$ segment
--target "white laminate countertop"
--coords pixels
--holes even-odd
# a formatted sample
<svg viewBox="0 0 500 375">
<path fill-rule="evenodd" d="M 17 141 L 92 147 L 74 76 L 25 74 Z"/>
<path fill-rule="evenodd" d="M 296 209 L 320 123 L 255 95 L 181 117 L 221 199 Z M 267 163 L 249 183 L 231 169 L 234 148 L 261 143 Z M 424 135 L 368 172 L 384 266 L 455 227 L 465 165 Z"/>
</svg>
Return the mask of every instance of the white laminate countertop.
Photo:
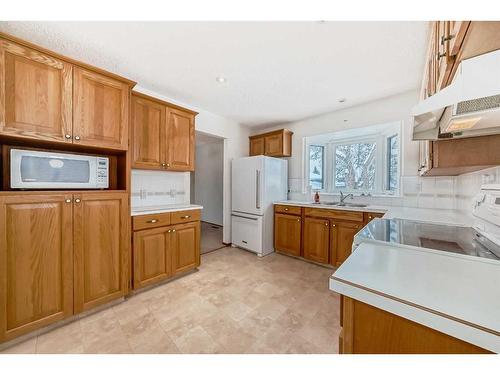
<svg viewBox="0 0 500 375">
<path fill-rule="evenodd" d="M 163 213 L 179 211 L 186 210 L 194 210 L 203 209 L 203 206 L 199 205 L 189 204 L 175 204 L 171 205 L 158 206 L 138 207 L 131 207 L 131 216 L 138 216 L 143 215 Z"/>
<path fill-rule="evenodd" d="M 356 207 L 338 206 L 291 200 L 274 202 L 274 204 L 307 207 L 326 209 L 365 212 L 371 212 L 384 213 L 384 218 L 396 218 L 408 220 L 422 221 L 439 224 L 443 224 L 463 226 L 471 226 L 473 222 L 473 218 L 471 214 L 464 211 L 449 209 L 415 208 L 411 207 L 395 206 L 369 205 L 365 207 Z"/>
<path fill-rule="evenodd" d="M 352 254 L 335 272 L 330 279 L 330 289 L 341 294 L 377 307 L 494 352 L 500 353 L 500 261 L 407 246 L 395 246 L 373 242 L 364 242 L 358 246 Z"/>
</svg>

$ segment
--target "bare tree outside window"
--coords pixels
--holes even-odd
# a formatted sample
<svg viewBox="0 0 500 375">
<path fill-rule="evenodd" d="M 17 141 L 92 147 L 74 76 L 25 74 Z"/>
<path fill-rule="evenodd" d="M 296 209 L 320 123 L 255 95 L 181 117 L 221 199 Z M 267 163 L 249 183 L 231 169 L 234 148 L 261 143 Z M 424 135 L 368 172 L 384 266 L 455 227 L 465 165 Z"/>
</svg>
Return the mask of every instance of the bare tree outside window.
<svg viewBox="0 0 500 375">
<path fill-rule="evenodd" d="M 376 142 L 364 142 L 358 143 L 339 145 L 335 146 L 335 163 L 334 180 L 335 188 L 350 190 L 364 190 L 362 191 L 374 190 L 375 185 L 376 167 Z"/>
</svg>

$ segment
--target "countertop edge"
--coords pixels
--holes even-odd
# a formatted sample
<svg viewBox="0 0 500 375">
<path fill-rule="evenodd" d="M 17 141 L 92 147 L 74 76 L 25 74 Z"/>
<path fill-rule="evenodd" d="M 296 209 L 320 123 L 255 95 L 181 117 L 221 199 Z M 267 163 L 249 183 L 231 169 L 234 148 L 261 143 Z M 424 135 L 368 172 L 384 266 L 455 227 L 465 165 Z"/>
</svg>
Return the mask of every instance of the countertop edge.
<svg viewBox="0 0 500 375">
<path fill-rule="evenodd" d="M 332 278 L 329 278 L 329 289 L 335 292 L 368 304 L 388 312 L 402 317 L 474 345 L 500 354 L 500 340 L 499 336 L 481 329 L 456 321 L 399 301 L 373 293 L 368 291 Z"/>
</svg>

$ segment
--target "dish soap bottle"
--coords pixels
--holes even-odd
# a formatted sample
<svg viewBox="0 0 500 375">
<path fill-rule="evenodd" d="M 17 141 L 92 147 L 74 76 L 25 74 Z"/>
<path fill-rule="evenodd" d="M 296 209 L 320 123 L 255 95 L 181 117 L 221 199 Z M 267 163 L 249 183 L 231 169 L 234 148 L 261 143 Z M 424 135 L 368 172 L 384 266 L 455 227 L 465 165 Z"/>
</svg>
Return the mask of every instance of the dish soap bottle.
<svg viewBox="0 0 500 375">
<path fill-rule="evenodd" d="M 320 203 L 320 196 L 318 191 L 316 191 L 314 197 L 314 202 L 316 203 Z"/>
</svg>

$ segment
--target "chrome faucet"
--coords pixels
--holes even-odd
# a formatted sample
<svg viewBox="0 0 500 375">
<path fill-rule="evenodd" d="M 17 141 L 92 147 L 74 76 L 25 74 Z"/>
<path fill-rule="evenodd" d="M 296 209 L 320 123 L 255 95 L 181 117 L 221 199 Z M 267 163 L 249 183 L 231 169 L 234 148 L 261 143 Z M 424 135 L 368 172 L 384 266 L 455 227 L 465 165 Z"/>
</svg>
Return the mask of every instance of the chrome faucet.
<svg viewBox="0 0 500 375">
<path fill-rule="evenodd" d="M 341 191 L 340 192 L 340 203 L 343 204 L 345 199 L 348 199 L 346 198 L 351 197 L 352 200 L 353 198 L 354 197 L 352 193 L 350 193 L 346 195 Z"/>
</svg>

